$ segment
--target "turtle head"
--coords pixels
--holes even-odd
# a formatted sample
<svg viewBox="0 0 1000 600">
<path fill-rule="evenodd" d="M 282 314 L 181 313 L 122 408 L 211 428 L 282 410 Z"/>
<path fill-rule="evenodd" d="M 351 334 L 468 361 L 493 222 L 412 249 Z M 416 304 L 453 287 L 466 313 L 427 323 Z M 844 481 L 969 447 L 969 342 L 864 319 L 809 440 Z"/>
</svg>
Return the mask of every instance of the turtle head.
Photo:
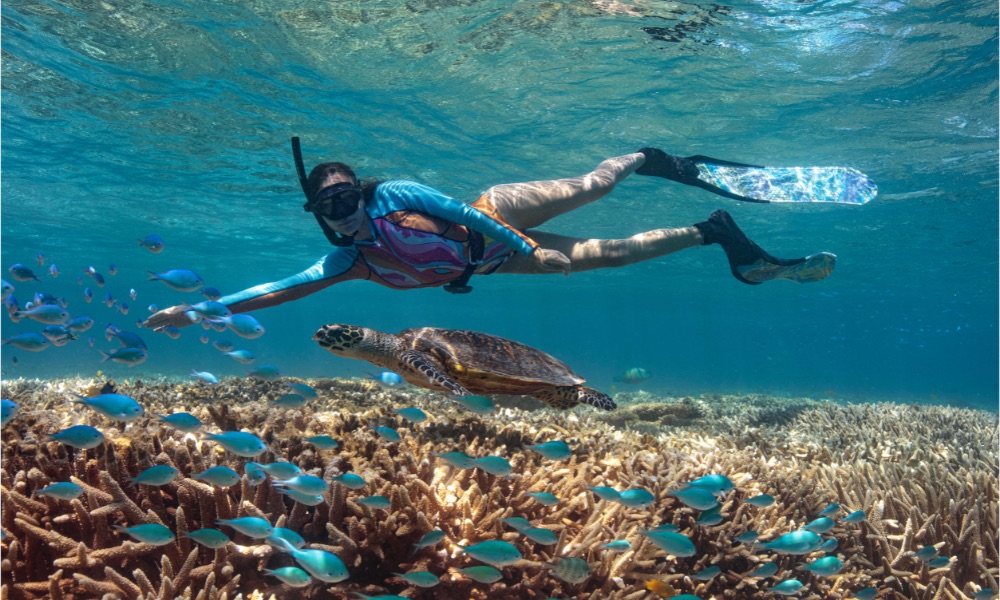
<svg viewBox="0 0 1000 600">
<path fill-rule="evenodd" d="M 352 356 L 362 349 L 358 347 L 364 344 L 366 329 L 358 326 L 342 324 L 331 324 L 322 326 L 311 338 L 324 348 L 333 353 L 342 356 Z"/>
</svg>

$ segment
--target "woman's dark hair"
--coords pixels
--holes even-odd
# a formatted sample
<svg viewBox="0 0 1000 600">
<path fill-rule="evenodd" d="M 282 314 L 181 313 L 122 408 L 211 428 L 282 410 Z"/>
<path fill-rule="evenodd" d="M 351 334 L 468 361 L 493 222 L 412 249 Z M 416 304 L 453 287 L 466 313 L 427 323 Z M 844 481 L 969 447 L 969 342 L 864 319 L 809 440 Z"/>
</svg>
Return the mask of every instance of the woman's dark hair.
<svg viewBox="0 0 1000 600">
<path fill-rule="evenodd" d="M 357 181 L 362 190 L 363 197 L 367 202 L 373 197 L 375 189 L 381 182 L 381 180 L 370 178 L 359 180 L 350 166 L 344 163 L 338 162 L 328 162 L 316 165 L 309 174 L 308 179 L 308 184 L 311 198 L 315 197 L 316 193 L 320 190 L 319 186 L 329 177 L 337 173 L 344 174 Z"/>
</svg>

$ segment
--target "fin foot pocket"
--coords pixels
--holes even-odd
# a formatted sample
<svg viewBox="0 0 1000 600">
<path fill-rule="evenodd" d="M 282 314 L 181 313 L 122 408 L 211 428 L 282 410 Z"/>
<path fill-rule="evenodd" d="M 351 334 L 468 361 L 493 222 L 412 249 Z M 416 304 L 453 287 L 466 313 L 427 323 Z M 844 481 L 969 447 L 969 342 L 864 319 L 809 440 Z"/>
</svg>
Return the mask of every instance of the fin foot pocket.
<svg viewBox="0 0 1000 600">
<path fill-rule="evenodd" d="M 835 267 L 836 261 L 836 254 L 821 252 L 798 260 L 790 264 L 778 264 L 769 262 L 763 259 L 757 261 L 753 264 L 734 267 L 733 272 L 737 278 L 749 284 L 757 284 L 776 279 L 784 279 L 800 283 L 808 283 L 822 280 L 829 276 Z"/>
</svg>

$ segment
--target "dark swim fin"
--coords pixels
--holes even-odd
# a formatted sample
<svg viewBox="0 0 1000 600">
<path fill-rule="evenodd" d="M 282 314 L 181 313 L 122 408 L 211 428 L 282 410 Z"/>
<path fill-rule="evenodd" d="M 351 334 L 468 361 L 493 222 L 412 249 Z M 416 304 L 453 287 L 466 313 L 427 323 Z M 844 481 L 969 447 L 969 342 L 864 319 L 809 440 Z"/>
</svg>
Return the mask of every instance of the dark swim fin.
<svg viewBox="0 0 1000 600">
<path fill-rule="evenodd" d="M 732 162 L 705 156 L 675 157 L 655 148 L 643 148 L 639 151 L 646 156 L 646 163 L 636 170 L 636 174 L 657 176 L 701 188 L 716 194 L 737 200 L 762 203 L 779 202 L 826 202 L 862 205 L 874 199 L 877 194 L 877 186 L 869 177 L 853 168 L 839 167 L 768 167 Z"/>
</svg>

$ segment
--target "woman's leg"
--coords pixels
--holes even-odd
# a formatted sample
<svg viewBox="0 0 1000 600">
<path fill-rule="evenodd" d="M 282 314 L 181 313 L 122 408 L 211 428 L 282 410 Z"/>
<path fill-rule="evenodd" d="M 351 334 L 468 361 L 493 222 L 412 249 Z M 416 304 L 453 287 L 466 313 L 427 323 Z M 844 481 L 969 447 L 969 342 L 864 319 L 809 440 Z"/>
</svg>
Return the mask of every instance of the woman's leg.
<svg viewBox="0 0 1000 600">
<path fill-rule="evenodd" d="M 604 268 L 619 267 L 654 258 L 702 244 L 703 240 L 701 233 L 695 226 L 653 230 L 626 238 L 609 240 L 574 238 L 535 230 L 527 231 L 527 235 L 539 243 L 542 248 L 557 250 L 566 255 L 571 261 L 571 272 L 579 272 Z M 551 274 L 552 271 L 542 270 L 528 257 L 515 253 L 498 269 L 497 273 L 534 274 Z"/>
<path fill-rule="evenodd" d="M 536 227 L 555 217 L 598 199 L 610 192 L 614 186 L 641 166 L 646 158 L 640 152 L 608 159 L 599 164 L 594 171 L 583 176 L 564 179 L 498 185 L 487 190 L 486 194 L 506 222 L 517 229 L 525 230 Z"/>
</svg>

